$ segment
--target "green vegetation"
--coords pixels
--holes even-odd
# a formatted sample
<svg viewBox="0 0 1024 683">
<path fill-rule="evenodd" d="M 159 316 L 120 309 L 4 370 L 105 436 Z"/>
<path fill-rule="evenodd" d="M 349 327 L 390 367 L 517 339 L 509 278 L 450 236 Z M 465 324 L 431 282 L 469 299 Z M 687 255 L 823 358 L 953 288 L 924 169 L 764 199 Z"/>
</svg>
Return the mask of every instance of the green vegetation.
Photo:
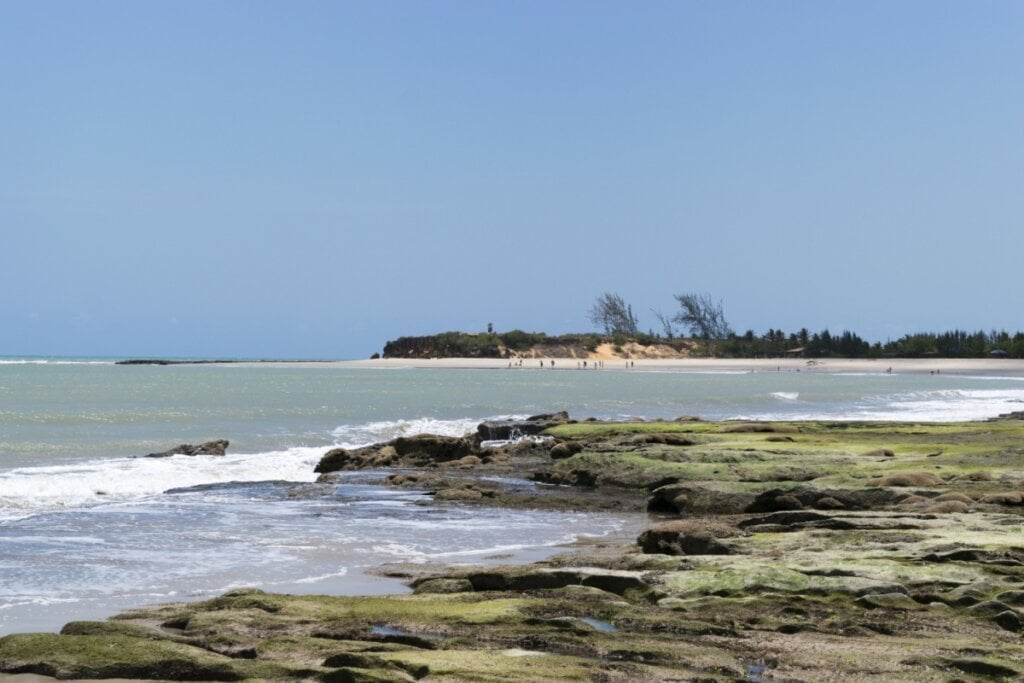
<svg viewBox="0 0 1024 683">
<path fill-rule="evenodd" d="M 571 356 L 571 350 L 577 350 L 581 353 L 593 352 L 601 344 L 612 340 L 596 333 L 572 334 L 553 336 L 542 333 L 513 330 L 500 333 L 467 333 L 454 331 L 419 337 L 403 337 L 386 343 L 383 354 L 384 358 L 506 358 L 527 354 L 536 349 L 541 349 L 544 355 L 555 357 Z M 640 339 L 653 343 L 649 337 L 641 335 Z"/>
<path fill-rule="evenodd" d="M 403 337 L 385 344 L 384 357 L 399 358 L 463 357 L 472 358 L 505 358 L 533 353 L 554 357 L 575 357 L 583 351 L 592 352 L 602 343 L 613 343 L 617 354 L 630 341 L 644 346 L 665 345 L 691 354 L 741 358 L 797 356 L 811 358 L 827 357 L 846 358 L 918 357 L 960 358 L 999 357 L 1024 358 L 1024 332 L 956 330 L 907 334 L 897 339 L 871 343 L 853 331 L 845 330 L 836 335 L 827 329 L 812 333 L 806 327 L 788 334 L 781 329 L 771 328 L 761 335 L 750 329 L 741 334 L 735 333 L 725 318 L 722 301 L 715 302 L 708 293 L 687 293 L 673 295 L 680 309 L 669 316 L 651 309 L 661 328 L 661 333 L 642 333 L 632 308 L 619 294 L 606 292 L 598 296 L 587 317 L 604 332 L 603 336 L 595 333 L 553 336 L 516 330 L 497 334 L 490 322 L 485 333 L 448 332 L 418 337 Z M 688 330 L 692 338 L 682 340 L 677 333 L 676 324 Z"/>
<path fill-rule="evenodd" d="M 970 333 L 960 330 L 938 333 L 918 333 L 905 335 L 895 340 L 871 343 L 850 330 L 834 335 L 827 329 L 812 333 L 805 328 L 788 334 L 774 327 L 760 336 L 751 329 L 742 334 L 729 333 L 718 340 L 701 337 L 686 339 L 678 337 L 669 325 L 665 334 L 645 333 L 626 334 L 620 331 L 607 335 L 595 333 L 569 334 L 554 336 L 539 332 L 467 333 L 454 331 L 418 337 L 402 337 L 385 344 L 384 357 L 397 358 L 465 357 L 470 358 L 504 358 L 535 353 L 552 357 L 572 357 L 573 352 L 594 352 L 600 344 L 609 343 L 621 348 L 631 341 L 644 346 L 664 345 L 680 351 L 685 349 L 691 355 L 715 355 L 728 358 L 780 357 L 791 355 L 809 358 L 879 358 L 888 357 L 981 358 L 990 356 L 1024 358 L 1024 332 L 980 331 Z"/>
</svg>

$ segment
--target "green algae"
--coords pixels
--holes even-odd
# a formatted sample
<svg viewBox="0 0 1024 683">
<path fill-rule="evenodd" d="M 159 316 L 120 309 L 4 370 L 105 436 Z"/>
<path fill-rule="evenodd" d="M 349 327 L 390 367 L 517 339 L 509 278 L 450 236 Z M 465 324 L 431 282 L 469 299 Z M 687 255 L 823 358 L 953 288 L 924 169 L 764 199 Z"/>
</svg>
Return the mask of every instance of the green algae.
<svg viewBox="0 0 1024 683">
<path fill-rule="evenodd" d="M 1024 480 L 1024 422 L 948 424 L 777 422 L 778 431 L 724 431 L 737 423 L 689 422 L 578 423 L 551 428 L 548 435 L 578 440 L 584 449 L 570 457 L 548 462 L 537 478 L 582 484 L 638 497 L 669 482 L 709 512 L 728 510 L 736 516 L 715 516 L 718 525 L 737 525 L 728 540 L 731 556 L 652 556 L 633 550 L 564 556 L 544 566 L 450 570 L 419 582 L 414 595 L 369 597 L 289 596 L 244 589 L 204 602 L 133 610 L 109 622 L 73 622 L 62 635 L 24 635 L 0 639 L 0 672 L 27 671 L 59 676 L 350 681 L 417 680 L 743 680 L 752 664 L 779 680 L 824 680 L 841 673 L 846 679 L 928 681 L 1011 679 L 1019 673 L 1024 650 L 1019 634 L 995 622 L 985 604 L 1024 589 L 1024 507 L 968 503 L 963 513 L 933 515 L 922 510 L 940 493 L 955 492 L 974 502 L 985 493 L 1011 490 Z M 841 508 L 789 518 L 744 512 L 752 503 L 800 510 L 816 504 L 827 493 L 863 505 L 864 513 Z M 869 483 L 873 478 L 913 472 L 935 472 L 941 485 L 880 490 Z M 641 443 L 637 435 L 688 434 L 693 444 Z M 614 634 L 595 629 L 586 619 L 612 624 Z M 575 494 L 548 498 L 567 506 Z M 501 493 L 483 504 L 503 504 Z"/>
<path fill-rule="evenodd" d="M 120 635 L 77 635 L 23 634 L 0 638 L 0 662 L 5 663 L 2 670 L 11 673 L 34 673 L 61 678 L 126 678 L 141 677 L 174 680 L 199 680 L 232 681 L 247 678 L 246 673 L 240 672 L 233 660 L 185 644 Z"/>
</svg>

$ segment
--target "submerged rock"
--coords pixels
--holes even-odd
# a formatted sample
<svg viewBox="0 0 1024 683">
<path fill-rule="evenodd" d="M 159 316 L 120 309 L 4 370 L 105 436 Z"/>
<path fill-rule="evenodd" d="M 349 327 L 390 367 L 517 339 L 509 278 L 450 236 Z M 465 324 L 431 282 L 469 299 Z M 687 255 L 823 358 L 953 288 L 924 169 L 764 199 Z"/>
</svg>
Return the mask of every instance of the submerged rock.
<svg viewBox="0 0 1024 683">
<path fill-rule="evenodd" d="M 229 442 L 228 440 L 214 440 L 197 445 L 189 444 L 182 444 L 163 452 L 148 454 L 142 457 L 158 458 L 170 457 L 176 455 L 196 456 L 197 455 L 210 455 L 221 456 L 225 455 Z"/>
</svg>

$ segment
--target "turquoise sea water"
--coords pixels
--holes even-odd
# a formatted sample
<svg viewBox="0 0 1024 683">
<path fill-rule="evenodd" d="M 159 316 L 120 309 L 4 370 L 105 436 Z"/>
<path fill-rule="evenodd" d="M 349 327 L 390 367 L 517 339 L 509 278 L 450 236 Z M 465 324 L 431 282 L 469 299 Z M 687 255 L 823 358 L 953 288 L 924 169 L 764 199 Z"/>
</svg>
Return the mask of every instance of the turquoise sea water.
<svg viewBox="0 0 1024 683">
<path fill-rule="evenodd" d="M 924 420 L 981 419 L 1024 408 L 1024 381 L 1014 378 L 876 374 L 647 372 L 638 370 L 512 369 L 492 370 L 372 369 L 347 366 L 233 365 L 122 366 L 96 359 L 0 359 L 0 632 L 58 628 L 72 618 L 104 616 L 135 603 L 205 597 L 235 585 L 260 585 L 272 590 L 365 592 L 364 571 L 388 561 L 467 561 L 563 543 L 581 534 L 609 534 L 632 522 L 613 516 L 423 507 L 419 496 L 374 485 L 381 473 L 352 475 L 342 487 L 314 487 L 313 466 L 334 445 L 357 446 L 414 433 L 464 434 L 483 419 L 567 410 L 572 416 L 670 418 L 685 414 L 711 418 L 820 418 Z M 226 457 L 148 459 L 135 456 L 216 438 L 232 441 Z"/>
</svg>

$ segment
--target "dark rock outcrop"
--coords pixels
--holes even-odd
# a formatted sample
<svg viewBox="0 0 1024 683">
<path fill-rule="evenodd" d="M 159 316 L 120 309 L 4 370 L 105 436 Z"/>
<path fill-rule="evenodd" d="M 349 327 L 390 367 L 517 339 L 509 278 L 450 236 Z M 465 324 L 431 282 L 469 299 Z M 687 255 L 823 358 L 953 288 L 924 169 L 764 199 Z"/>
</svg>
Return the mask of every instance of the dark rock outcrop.
<svg viewBox="0 0 1024 683">
<path fill-rule="evenodd" d="M 522 420 L 495 420 L 482 422 L 478 427 L 478 438 L 482 441 L 507 440 L 536 435 L 551 427 L 569 422 L 568 412 L 562 411 L 557 413 L 535 415 Z"/>
<path fill-rule="evenodd" d="M 214 440 L 197 445 L 189 444 L 182 444 L 163 452 L 148 454 L 142 457 L 160 458 L 178 455 L 196 456 L 197 455 L 212 455 L 221 456 L 225 455 L 229 442 L 228 440 Z"/>
<path fill-rule="evenodd" d="M 745 492 L 725 492 L 693 485 L 683 482 L 664 484 L 653 488 L 647 506 L 647 511 L 654 512 L 709 514 L 738 514 L 744 512 L 753 502 L 755 497 L 753 493 Z"/>
<path fill-rule="evenodd" d="M 583 450 L 583 445 L 575 441 L 563 441 L 555 444 L 549 452 L 550 457 L 555 460 L 562 459 L 570 457 Z"/>
<path fill-rule="evenodd" d="M 694 520 L 664 523 L 646 530 L 639 536 L 637 542 L 644 553 L 651 554 L 684 555 L 725 555 L 732 554 L 733 550 L 719 539 L 737 536 L 737 530 L 731 526 L 714 522 L 701 522 Z"/>
<path fill-rule="evenodd" d="M 451 437 L 425 434 L 408 437 L 400 437 L 388 442 L 355 449 L 335 448 L 326 453 L 314 470 L 319 473 L 326 473 L 340 470 L 354 470 L 371 468 L 396 466 L 421 467 L 459 461 L 459 465 L 471 465 L 474 461 L 467 460 L 469 456 L 480 458 L 487 455 L 480 448 L 474 439 L 466 437 Z"/>
</svg>

